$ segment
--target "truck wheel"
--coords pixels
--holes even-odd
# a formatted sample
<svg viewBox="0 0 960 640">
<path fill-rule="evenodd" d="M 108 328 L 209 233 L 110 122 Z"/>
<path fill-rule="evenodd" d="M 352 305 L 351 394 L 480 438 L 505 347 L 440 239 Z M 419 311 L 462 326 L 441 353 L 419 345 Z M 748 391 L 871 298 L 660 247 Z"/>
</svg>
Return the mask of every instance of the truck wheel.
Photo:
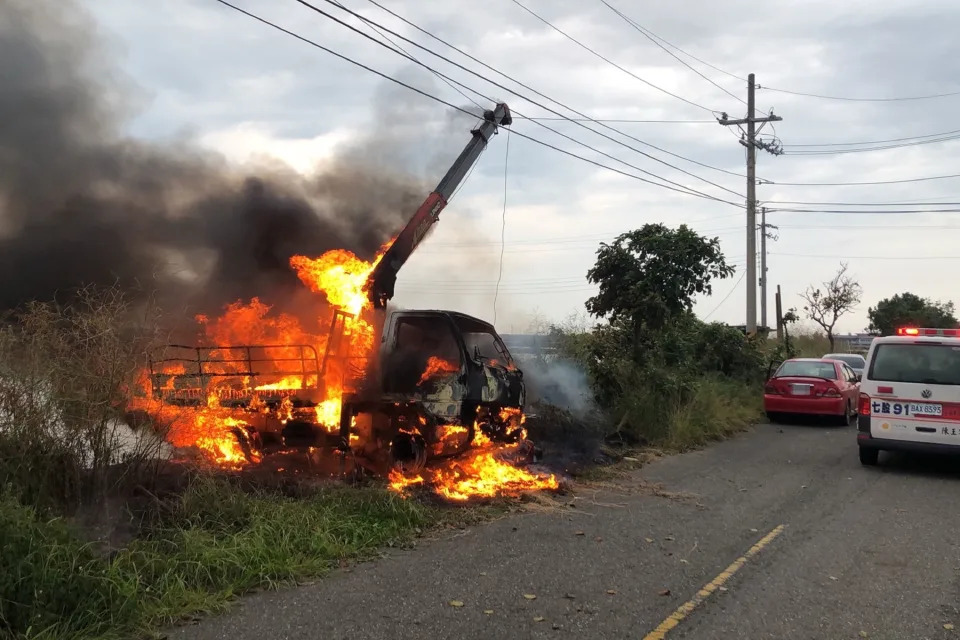
<svg viewBox="0 0 960 640">
<path fill-rule="evenodd" d="M 879 450 L 865 447 L 859 447 L 859 458 L 862 465 L 867 466 L 874 466 L 878 465 L 879 457 Z"/>
</svg>

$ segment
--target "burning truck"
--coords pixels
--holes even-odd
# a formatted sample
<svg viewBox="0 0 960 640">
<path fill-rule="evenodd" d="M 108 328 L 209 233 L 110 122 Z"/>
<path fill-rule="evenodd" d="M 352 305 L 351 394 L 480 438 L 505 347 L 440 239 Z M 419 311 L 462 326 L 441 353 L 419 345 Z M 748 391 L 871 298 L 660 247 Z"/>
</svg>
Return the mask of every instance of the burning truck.
<svg viewBox="0 0 960 640">
<path fill-rule="evenodd" d="M 274 316 L 257 300 L 231 305 L 219 319 L 199 317 L 204 345 L 167 344 L 152 357 L 136 412 L 163 427 L 172 446 L 193 447 L 218 464 L 239 467 L 261 463 L 269 454 L 300 451 L 339 465 L 339 472 L 366 472 L 389 477 L 394 489 L 427 482 L 448 498 L 459 499 L 520 489 L 557 488 L 557 478 L 523 469 L 538 456 L 523 427 L 525 394 L 523 376 L 494 327 L 485 321 L 454 311 L 388 309 L 398 273 L 435 223 L 444 207 L 499 127 L 513 122 L 506 103 L 487 111 L 462 153 L 400 232 L 369 263 L 344 250 L 332 250 L 317 258 L 294 256 L 289 262 L 303 283 L 328 303 L 325 331 L 309 332 L 292 316 Z"/>
</svg>

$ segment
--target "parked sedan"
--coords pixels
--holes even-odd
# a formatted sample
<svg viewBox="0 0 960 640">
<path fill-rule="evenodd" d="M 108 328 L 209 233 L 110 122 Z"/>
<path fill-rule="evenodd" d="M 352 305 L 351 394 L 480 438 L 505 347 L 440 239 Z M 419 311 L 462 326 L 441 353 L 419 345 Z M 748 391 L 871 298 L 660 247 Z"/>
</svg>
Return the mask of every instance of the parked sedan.
<svg viewBox="0 0 960 640">
<path fill-rule="evenodd" d="M 787 414 L 819 415 L 833 417 L 841 424 L 847 425 L 857 415 L 860 377 L 845 362 L 830 359 L 794 358 L 783 362 L 764 387 L 764 409 L 769 421 L 777 421 Z"/>
<path fill-rule="evenodd" d="M 823 355 L 823 359 L 838 360 L 845 363 L 857 374 L 862 377 L 865 364 L 865 358 L 863 355 L 850 353 L 835 353 Z"/>
</svg>

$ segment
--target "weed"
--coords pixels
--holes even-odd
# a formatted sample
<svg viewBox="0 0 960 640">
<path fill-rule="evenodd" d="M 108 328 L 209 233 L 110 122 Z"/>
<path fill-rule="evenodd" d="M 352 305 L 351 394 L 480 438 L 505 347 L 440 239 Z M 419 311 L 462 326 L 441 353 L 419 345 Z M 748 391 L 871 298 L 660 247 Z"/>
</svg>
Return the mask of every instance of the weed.
<svg viewBox="0 0 960 640">
<path fill-rule="evenodd" d="M 666 434 L 662 441 L 664 447 L 675 450 L 685 450 L 702 445 L 712 440 L 723 439 L 756 423 L 762 417 L 761 394 L 756 386 L 717 377 L 704 377 L 698 383 L 688 401 L 674 406 L 668 415 Z"/>
<path fill-rule="evenodd" d="M 0 623 L 19 638 L 129 638 L 189 614 L 222 610 L 233 597 L 257 587 L 273 588 L 307 577 L 321 575 L 343 560 L 368 557 L 382 546 L 404 541 L 442 517 L 437 510 L 377 489 L 330 487 L 296 499 L 261 493 L 246 493 L 222 480 L 202 479 L 188 488 L 185 494 L 165 509 L 132 544 L 109 557 L 99 554 L 61 519 L 47 519 L 8 495 L 0 499 L 0 562 Z"/>
</svg>

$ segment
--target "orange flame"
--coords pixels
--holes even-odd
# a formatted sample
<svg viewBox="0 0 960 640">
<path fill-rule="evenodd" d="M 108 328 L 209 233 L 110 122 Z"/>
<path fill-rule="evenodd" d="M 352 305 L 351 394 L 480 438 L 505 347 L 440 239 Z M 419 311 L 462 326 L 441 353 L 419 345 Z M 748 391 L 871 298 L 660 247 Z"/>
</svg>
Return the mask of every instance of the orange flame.
<svg viewBox="0 0 960 640">
<path fill-rule="evenodd" d="M 305 366 L 305 358 L 322 358 L 328 337 L 308 330 L 292 315 L 272 312 L 271 307 L 255 298 L 230 304 L 219 317 L 196 316 L 203 344 L 216 346 L 214 362 L 204 364 L 204 372 L 221 374 L 201 388 L 193 389 L 190 397 L 206 401 L 193 408 L 159 404 L 149 393 L 149 377 L 145 377 L 146 399 L 140 405 L 166 417 L 170 425 L 168 440 L 177 448 L 196 447 L 211 463 L 232 469 L 261 461 L 260 453 L 241 445 L 236 434 L 244 434 L 250 425 L 222 402 L 229 398 L 246 398 L 252 415 L 267 413 L 284 424 L 295 416 L 293 397 L 299 390 L 310 389 L 314 400 L 320 399 L 311 411 L 315 420 L 332 434 L 339 430 L 341 401 L 349 382 L 342 365 L 328 365 L 321 380 L 319 366 L 312 372 Z M 415 485 L 428 485 L 445 498 L 456 501 L 559 487 L 557 478 L 519 469 L 497 457 L 520 444 L 496 445 L 475 425 L 472 447 L 463 457 L 425 469 L 415 477 L 406 477 L 397 472 L 390 473 L 390 488 L 401 492 Z M 365 289 L 370 275 L 393 241 L 386 243 L 371 263 L 346 250 L 332 250 L 317 258 L 293 256 L 289 263 L 306 287 L 322 295 L 327 303 L 350 314 L 344 321 L 343 343 L 337 349 L 353 358 L 367 358 L 373 351 L 374 328 L 366 314 L 372 307 Z M 165 392 L 177 390 L 180 375 L 185 385 L 197 385 L 191 363 L 166 366 L 161 371 L 171 377 L 162 381 Z M 457 364 L 438 357 L 430 357 L 418 384 L 459 371 Z M 460 425 L 440 425 L 439 444 L 462 445 L 470 430 Z M 504 409 L 497 418 L 513 425 L 522 425 L 524 418 L 520 409 Z M 251 349 L 233 345 L 285 345 L 259 348 L 255 357 Z M 329 316 L 318 318 L 318 327 L 329 327 Z M 351 433 L 351 444 L 361 444 L 359 434 Z M 263 395 L 282 401 L 268 403 Z M 291 362 L 300 369 L 290 370 Z"/>
<path fill-rule="evenodd" d="M 421 385 L 428 380 L 435 377 L 439 377 L 456 373 L 459 369 L 457 364 L 436 356 L 431 356 L 428 360 L 427 365 L 417 385 Z"/>
<path fill-rule="evenodd" d="M 463 456 L 435 467 L 428 467 L 415 477 L 407 477 L 395 468 L 389 475 L 389 488 L 402 494 L 410 486 L 429 485 L 440 495 L 452 501 L 464 501 L 474 498 L 488 498 L 500 496 L 514 496 L 528 492 L 542 490 L 556 490 L 560 482 L 554 474 L 540 475 L 514 466 L 498 458 L 496 454 L 519 448 L 519 443 L 499 446 L 494 443 L 475 424 L 475 435 L 472 449 Z M 510 413 L 519 412 L 519 409 L 508 409 Z M 450 433 L 449 428 L 444 434 Z"/>
</svg>

